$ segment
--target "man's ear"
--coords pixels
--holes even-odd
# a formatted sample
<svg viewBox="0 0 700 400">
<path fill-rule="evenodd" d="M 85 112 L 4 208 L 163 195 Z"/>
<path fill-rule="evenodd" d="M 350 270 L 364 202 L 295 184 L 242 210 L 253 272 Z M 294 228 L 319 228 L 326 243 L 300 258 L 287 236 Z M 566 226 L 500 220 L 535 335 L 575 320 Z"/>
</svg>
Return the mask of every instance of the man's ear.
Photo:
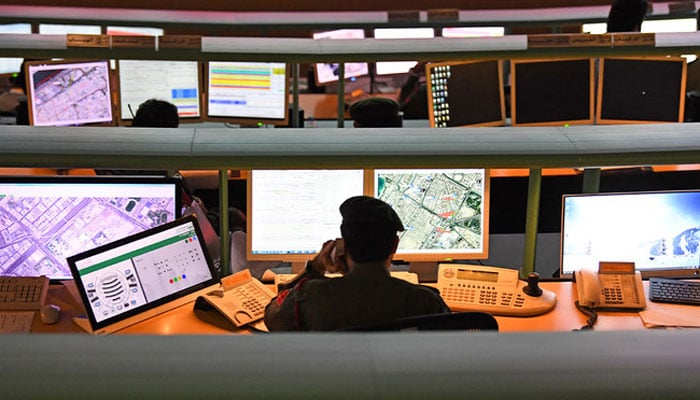
<svg viewBox="0 0 700 400">
<path fill-rule="evenodd" d="M 391 254 L 395 254 L 397 251 L 399 243 L 399 237 L 395 235 L 394 242 Z"/>
</svg>

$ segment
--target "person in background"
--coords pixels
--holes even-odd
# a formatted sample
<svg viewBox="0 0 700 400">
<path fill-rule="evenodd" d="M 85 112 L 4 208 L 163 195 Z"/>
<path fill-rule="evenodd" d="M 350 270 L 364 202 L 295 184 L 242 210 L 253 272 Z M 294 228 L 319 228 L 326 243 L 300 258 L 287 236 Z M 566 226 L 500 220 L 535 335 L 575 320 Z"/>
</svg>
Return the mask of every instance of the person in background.
<svg viewBox="0 0 700 400">
<path fill-rule="evenodd" d="M 404 119 L 428 119 L 428 106 L 427 85 L 425 81 L 425 62 L 418 62 L 415 66 L 411 68 L 406 79 L 402 85 L 399 96 L 399 101 Z"/>
<path fill-rule="evenodd" d="M 163 100 L 155 99 L 149 99 L 142 103 L 139 107 L 132 121 L 132 127 L 149 127 L 172 128 L 177 128 L 179 125 L 179 116 L 177 108 L 174 104 Z"/>
<path fill-rule="evenodd" d="M 399 104 L 395 101 L 391 99 L 382 97 L 368 97 L 355 102 L 350 106 L 348 111 L 353 122 L 354 127 L 362 128 L 379 127 L 402 127 L 402 117 Z"/>
<path fill-rule="evenodd" d="M 641 26 L 648 9 L 648 4 L 646 0 L 613 0 L 609 13 L 607 23 L 607 33 L 632 32 L 641 32 Z"/>
<path fill-rule="evenodd" d="M 343 219 L 340 227 L 342 239 L 325 241 L 318 255 L 306 264 L 305 271 L 288 283 L 279 285 L 278 295 L 266 306 L 264 322 L 270 331 L 331 331 L 379 323 L 412 316 L 451 312 L 435 288 L 413 284 L 391 276 L 389 270 L 393 256 L 398 247 L 399 239 L 396 233 L 404 230 L 401 220 L 389 204 L 368 196 L 357 196 L 344 200 L 339 209 Z M 341 278 L 325 278 L 326 272 L 343 274 Z"/>
</svg>

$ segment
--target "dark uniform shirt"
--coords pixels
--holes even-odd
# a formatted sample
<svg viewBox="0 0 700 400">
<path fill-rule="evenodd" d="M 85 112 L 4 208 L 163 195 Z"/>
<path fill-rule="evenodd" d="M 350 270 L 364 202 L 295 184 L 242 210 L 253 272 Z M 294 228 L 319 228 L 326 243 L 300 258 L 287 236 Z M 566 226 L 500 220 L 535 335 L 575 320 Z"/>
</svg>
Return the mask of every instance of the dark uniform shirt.
<svg viewBox="0 0 700 400">
<path fill-rule="evenodd" d="M 388 271 L 380 265 L 374 266 L 365 265 L 354 269 L 342 278 L 326 278 L 319 273 L 308 267 L 304 273 L 288 284 L 280 285 L 278 296 L 269 303 L 265 311 L 265 323 L 270 331 L 298 330 L 327 331 L 390 321 L 399 318 L 418 315 L 451 312 L 435 288 L 413 284 L 403 280 L 391 277 Z"/>
</svg>

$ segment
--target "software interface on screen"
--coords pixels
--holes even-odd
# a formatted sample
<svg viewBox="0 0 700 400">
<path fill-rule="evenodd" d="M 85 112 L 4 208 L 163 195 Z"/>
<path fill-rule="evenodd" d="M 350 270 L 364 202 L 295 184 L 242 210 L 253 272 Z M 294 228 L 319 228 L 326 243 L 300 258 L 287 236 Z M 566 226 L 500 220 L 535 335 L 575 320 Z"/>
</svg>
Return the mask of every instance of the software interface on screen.
<svg viewBox="0 0 700 400">
<path fill-rule="evenodd" d="M 208 88 L 207 111 L 208 117 L 264 119 L 285 120 L 287 111 L 287 75 L 285 63 L 228 62 L 209 61 L 208 66 Z"/>
<path fill-rule="evenodd" d="M 339 63 L 314 63 L 316 83 L 321 85 L 333 82 L 338 81 L 339 77 L 338 75 Z M 314 33 L 313 38 L 318 40 L 323 39 L 361 39 L 365 37 L 364 29 L 343 29 L 331 31 Z M 365 62 L 361 63 L 344 63 L 344 73 L 345 79 L 351 79 L 368 74 L 368 64 Z"/>
<path fill-rule="evenodd" d="M 502 72 L 502 61 L 494 60 L 477 62 L 457 62 L 428 64 L 427 68 L 428 82 L 429 118 L 431 127 L 450 127 L 472 125 L 505 125 L 505 105 Z"/>
<path fill-rule="evenodd" d="M 111 92 L 110 87 L 109 61 L 97 61 L 73 62 L 30 63 L 26 65 L 28 77 L 28 101 L 30 109 L 30 124 L 37 126 L 49 126 L 78 125 L 96 123 L 109 123 L 113 121 Z"/>
<path fill-rule="evenodd" d="M 598 123 L 631 123 L 654 122 L 682 122 L 684 117 L 684 109 L 686 77 L 686 61 L 680 57 L 664 57 L 662 58 L 601 58 L 599 66 L 598 100 L 596 112 Z"/>
<path fill-rule="evenodd" d="M 132 314 L 153 304 L 212 280 L 213 275 L 194 226 L 194 222 L 190 221 L 184 224 L 178 224 L 171 228 L 136 239 L 129 240 L 118 246 L 111 246 L 92 255 L 82 256 L 75 263 L 75 268 L 79 278 L 79 286 L 83 288 L 91 314 L 97 324 L 127 314 Z"/>
<path fill-rule="evenodd" d="M 511 62 L 511 113 L 513 125 L 547 125 L 592 124 L 594 119 L 594 59 L 584 59 L 534 60 L 515 60 Z"/>
<path fill-rule="evenodd" d="M 248 225 L 249 253 L 251 258 L 289 261 L 304 260 L 319 250 L 325 241 L 340 237 L 340 224 L 342 220 L 339 210 L 340 204 L 350 197 L 364 194 L 364 170 L 254 170 L 250 174 L 248 208 Z"/>
<path fill-rule="evenodd" d="M 700 266 L 700 191 L 606 193 L 579 195 L 564 195 L 563 202 L 561 239 L 561 273 L 568 276 L 578 269 L 597 270 L 600 261 L 634 262 L 637 270 L 643 273 L 658 270 L 697 270 Z"/>
<path fill-rule="evenodd" d="M 103 180 L 87 181 L 70 180 L 58 181 L 37 179 L 29 180 L 16 180 L 0 179 L 0 275 L 32 276 L 45 275 L 54 279 L 72 278 L 66 262 L 66 257 L 173 220 L 181 214 L 178 206 L 179 196 L 179 186 L 175 180 L 165 179 L 161 181 L 149 180 L 142 183 L 123 181 L 108 182 Z"/>
<path fill-rule="evenodd" d="M 378 28 L 374 30 L 374 39 L 409 39 L 432 38 L 434 37 L 434 28 Z M 385 61 L 376 63 L 376 75 L 382 75 L 401 74 L 408 73 L 412 67 L 416 65 L 417 61 Z"/>
<path fill-rule="evenodd" d="M 177 106 L 179 118 L 199 118 L 201 115 L 199 62 L 193 61 L 138 60 L 137 60 L 118 60 L 118 73 L 120 108 L 120 118 L 125 121 L 133 118 L 140 104 L 153 98 L 167 101 Z"/>
<path fill-rule="evenodd" d="M 390 204 L 402 220 L 406 231 L 399 233 L 400 241 L 395 259 L 438 261 L 449 259 L 487 258 L 488 248 L 488 175 L 485 169 L 414 169 L 382 170 L 378 169 L 373 171 L 374 196 Z"/>
</svg>

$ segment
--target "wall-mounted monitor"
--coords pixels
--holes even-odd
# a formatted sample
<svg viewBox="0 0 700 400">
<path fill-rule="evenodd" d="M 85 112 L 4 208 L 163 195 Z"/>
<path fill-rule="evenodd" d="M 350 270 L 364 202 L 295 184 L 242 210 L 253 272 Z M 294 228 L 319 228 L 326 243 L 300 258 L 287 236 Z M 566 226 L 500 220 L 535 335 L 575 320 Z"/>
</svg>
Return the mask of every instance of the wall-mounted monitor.
<svg viewBox="0 0 700 400">
<path fill-rule="evenodd" d="M 636 268 L 644 276 L 700 276 L 700 190 L 684 191 L 621 192 L 568 195 L 563 195 L 561 235 L 561 276 L 570 277 L 574 271 L 581 269 L 597 271 L 600 261 L 634 262 Z"/>
<path fill-rule="evenodd" d="M 492 126 L 505 125 L 505 103 L 503 77 L 503 62 L 499 60 L 488 60 L 484 61 L 473 61 L 451 62 L 428 64 L 426 67 L 429 121 L 431 127 L 482 126 Z"/>
<path fill-rule="evenodd" d="M 164 30 L 161 28 L 141 27 L 121 26 L 108 26 L 106 29 L 106 34 L 114 36 L 160 36 L 164 35 Z"/>
<path fill-rule="evenodd" d="M 337 82 L 339 78 L 338 75 L 339 63 L 316 63 L 314 66 L 315 80 L 318 85 L 326 85 L 333 82 Z M 318 32 L 313 34 L 313 38 L 317 40 L 328 39 L 337 39 L 341 40 L 348 39 L 361 39 L 365 37 L 364 29 L 341 29 L 332 31 Z M 344 63 L 344 74 L 346 80 L 368 75 L 369 71 L 367 62 L 359 63 Z"/>
<path fill-rule="evenodd" d="M 155 60 L 118 60 L 117 64 L 118 86 L 118 101 L 120 111 L 118 116 L 120 121 L 132 120 L 140 104 L 152 98 L 168 101 L 176 106 L 181 122 L 196 121 L 200 120 L 202 115 L 202 105 L 200 63 L 195 61 Z"/>
<path fill-rule="evenodd" d="M 462 38 L 485 37 L 501 37 L 505 35 L 505 27 L 501 26 L 484 26 L 482 27 L 444 27 L 441 32 L 441 36 L 447 38 Z"/>
<path fill-rule="evenodd" d="M 247 249 L 247 260 L 274 260 L 296 262 L 309 260 L 318 252 L 325 241 L 340 237 L 340 225 L 342 220 L 339 210 L 339 205 L 349 197 L 365 194 L 364 171 L 360 170 L 252 170 L 248 178 Z"/>
<path fill-rule="evenodd" d="M 63 24 L 39 24 L 39 34 L 91 34 L 98 35 L 102 33 L 102 29 L 100 25 L 85 25 Z"/>
<path fill-rule="evenodd" d="M 651 20 L 647 19 L 642 22 L 641 29 L 641 33 L 659 33 L 682 32 L 693 32 L 697 31 L 697 22 L 696 18 L 676 18 L 674 19 L 659 19 Z"/>
<path fill-rule="evenodd" d="M 597 124 L 672 122 L 684 122 L 684 106 L 686 94 L 686 72 L 687 68 L 685 59 L 678 57 L 659 57 L 655 58 L 601 58 L 599 64 L 599 75 L 596 114 Z"/>
<path fill-rule="evenodd" d="M 23 60 L 23 58 L 7 57 L 0 57 L 0 74 L 16 74 L 20 71 Z M 7 34 L 32 34 L 31 24 L 25 23 L 17 23 L 15 24 L 0 24 L 0 33 Z"/>
<path fill-rule="evenodd" d="M 511 60 L 511 121 L 513 126 L 525 125 L 538 126 L 562 126 L 578 124 L 593 124 L 595 111 L 594 106 L 594 75 L 595 71 L 594 60 L 590 58 L 575 59 L 519 60 Z"/>
<path fill-rule="evenodd" d="M 71 275 L 66 262 L 67 257 L 167 222 L 180 217 L 181 180 L 176 178 L 93 176 L 47 176 L 13 177 L 0 177 L 0 275 L 29 276 L 45 275 L 53 279 L 70 279 Z"/>
<path fill-rule="evenodd" d="M 27 95 L 29 111 L 30 124 L 36 126 L 58 126 L 96 124 L 113 124 L 114 120 L 112 96 L 110 85 L 110 68 L 108 60 L 90 61 L 76 61 L 62 60 L 60 61 L 39 61 L 26 63 Z"/>
<path fill-rule="evenodd" d="M 402 220 L 405 230 L 399 233 L 400 240 L 395 259 L 407 261 L 440 261 L 488 258 L 489 184 L 488 170 L 480 169 L 379 169 L 368 171 L 372 185 L 371 193 L 376 197 L 390 204 Z"/>
<path fill-rule="evenodd" d="M 375 28 L 372 36 L 376 39 L 428 39 L 435 37 L 435 33 L 433 28 L 420 27 L 422 28 Z M 375 63 L 376 75 L 384 75 L 403 74 L 408 73 L 413 66 L 418 62 L 414 61 L 383 61 Z"/>
<path fill-rule="evenodd" d="M 286 125 L 288 120 L 288 78 L 287 65 L 283 63 L 255 62 L 233 62 L 209 61 L 207 65 L 206 82 L 207 82 L 206 117 L 209 120 L 237 123 L 244 125 L 266 124 L 281 125 Z"/>
</svg>

